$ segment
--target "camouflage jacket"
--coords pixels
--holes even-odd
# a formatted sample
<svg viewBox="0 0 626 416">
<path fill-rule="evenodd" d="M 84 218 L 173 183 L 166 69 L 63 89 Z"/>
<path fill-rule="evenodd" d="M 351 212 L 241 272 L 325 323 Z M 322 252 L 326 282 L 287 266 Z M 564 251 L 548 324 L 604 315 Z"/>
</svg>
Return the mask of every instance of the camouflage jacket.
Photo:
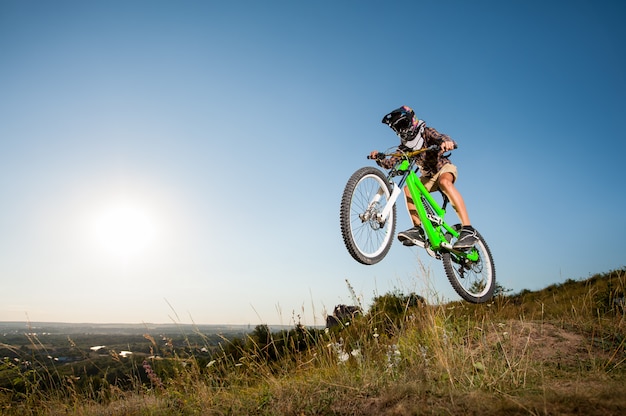
<svg viewBox="0 0 626 416">
<path fill-rule="evenodd" d="M 433 176 L 446 164 L 451 163 L 448 157 L 444 156 L 444 150 L 440 150 L 437 152 L 431 151 L 423 153 L 417 156 L 416 161 L 421 171 L 422 176 Z M 447 141 L 455 143 L 448 135 L 442 134 L 433 128 L 431 127 L 425 127 L 423 134 L 424 142 L 422 148 L 428 147 L 439 144 L 440 141 Z M 417 150 L 415 149 L 410 149 L 403 145 L 401 145 L 397 148 L 402 151 Z"/>
</svg>

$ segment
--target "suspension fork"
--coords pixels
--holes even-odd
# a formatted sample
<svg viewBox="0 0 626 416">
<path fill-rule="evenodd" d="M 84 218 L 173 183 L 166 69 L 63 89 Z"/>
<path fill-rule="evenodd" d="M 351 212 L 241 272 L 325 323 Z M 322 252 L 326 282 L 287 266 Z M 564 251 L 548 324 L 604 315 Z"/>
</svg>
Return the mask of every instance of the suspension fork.
<svg viewBox="0 0 626 416">
<path fill-rule="evenodd" d="M 389 215 L 399 196 L 402 192 L 401 188 L 393 181 L 393 187 L 392 192 L 382 212 L 377 214 L 377 221 L 382 224 L 386 221 Z M 384 191 L 382 188 L 375 197 L 370 206 L 374 203 L 378 202 L 382 196 Z"/>
</svg>

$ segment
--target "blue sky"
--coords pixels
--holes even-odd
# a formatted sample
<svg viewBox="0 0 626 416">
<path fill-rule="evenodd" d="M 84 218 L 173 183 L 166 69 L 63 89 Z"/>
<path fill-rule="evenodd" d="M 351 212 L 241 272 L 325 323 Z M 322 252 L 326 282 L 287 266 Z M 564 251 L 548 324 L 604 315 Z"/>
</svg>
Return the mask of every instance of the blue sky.
<svg viewBox="0 0 626 416">
<path fill-rule="evenodd" d="M 457 186 L 464 196 L 472 221 L 492 248 L 500 284 L 511 290 L 533 289 L 624 267 L 626 221 L 622 165 L 625 159 L 626 73 L 626 7 L 622 2 L 554 1 L 417 1 L 395 6 L 383 1 L 254 2 L 172 1 L 4 1 L 0 3 L 0 266 L 0 320 L 107 322 L 284 323 L 323 324 L 324 313 L 341 303 L 353 303 L 346 281 L 351 283 L 364 306 L 388 290 L 414 291 L 432 299 L 457 299 L 445 277 L 442 265 L 417 249 L 394 244 L 388 257 L 375 266 L 360 266 L 345 251 L 339 229 L 339 202 L 345 183 L 354 170 L 371 163 L 364 158 L 372 149 L 384 150 L 399 141 L 379 120 L 389 111 L 407 103 L 427 124 L 453 137 L 460 145 L 451 158 L 460 170 Z M 411 225 L 404 209 L 400 209 L 398 231 Z"/>
</svg>

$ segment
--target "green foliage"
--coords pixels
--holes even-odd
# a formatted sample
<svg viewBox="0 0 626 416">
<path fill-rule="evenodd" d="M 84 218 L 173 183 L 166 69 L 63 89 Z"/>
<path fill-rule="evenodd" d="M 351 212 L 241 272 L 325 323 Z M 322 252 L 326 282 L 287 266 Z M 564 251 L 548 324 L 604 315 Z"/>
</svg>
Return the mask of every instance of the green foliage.
<svg viewBox="0 0 626 416">
<path fill-rule="evenodd" d="M 594 277 L 598 286 L 600 286 L 595 296 L 595 301 L 598 308 L 601 313 L 624 314 L 626 305 L 626 279 L 623 274 L 614 271 L 614 272 L 604 275 L 603 278 Z M 600 282 L 605 283 L 601 286 Z"/>
<path fill-rule="evenodd" d="M 323 331 L 313 328 L 307 328 L 299 324 L 290 330 L 284 330 L 273 333 L 270 330 L 269 326 L 264 324 L 256 326 L 252 333 L 248 335 L 246 340 L 238 338 L 228 341 L 222 353 L 216 357 L 223 362 L 237 363 L 243 360 L 258 360 L 267 363 L 277 362 L 282 359 L 288 358 L 299 353 L 303 352 L 316 345 L 323 333 Z"/>
<path fill-rule="evenodd" d="M 369 318 L 372 325 L 387 334 L 390 335 L 399 330 L 415 308 L 426 305 L 424 299 L 420 296 L 414 293 L 407 295 L 397 291 L 380 296 L 375 297 L 372 305 L 368 313 Z"/>
</svg>

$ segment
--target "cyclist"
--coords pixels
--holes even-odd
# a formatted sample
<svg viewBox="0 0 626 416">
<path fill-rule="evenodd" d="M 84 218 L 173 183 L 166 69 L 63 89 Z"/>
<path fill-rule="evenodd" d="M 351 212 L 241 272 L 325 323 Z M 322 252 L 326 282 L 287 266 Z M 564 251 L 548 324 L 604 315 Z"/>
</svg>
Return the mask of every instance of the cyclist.
<svg viewBox="0 0 626 416">
<path fill-rule="evenodd" d="M 473 246 L 477 240 L 476 232 L 471 225 L 464 201 L 461 195 L 454 185 L 457 175 L 457 167 L 452 164 L 444 153 L 456 148 L 456 144 L 449 136 L 440 133 L 432 127 L 426 127 L 425 122 L 417 118 L 413 110 L 407 106 L 403 106 L 384 116 L 382 123 L 387 124 L 400 138 L 401 143 L 397 149 L 401 151 L 413 151 L 439 144 L 441 149 L 437 152 L 431 151 L 422 153 L 415 158 L 421 172 L 420 180 L 429 192 L 440 190 L 447 196 L 461 221 L 462 227 L 458 240 L 453 247 L 457 249 L 467 249 Z M 402 232 L 398 233 L 398 238 L 405 246 L 417 245 L 424 248 L 425 242 L 425 237 L 414 203 L 406 186 L 404 190 L 408 210 L 414 227 Z M 376 160 L 379 166 L 390 170 L 398 160 L 394 158 L 377 160 L 378 150 L 371 151 L 370 157 Z"/>
</svg>

